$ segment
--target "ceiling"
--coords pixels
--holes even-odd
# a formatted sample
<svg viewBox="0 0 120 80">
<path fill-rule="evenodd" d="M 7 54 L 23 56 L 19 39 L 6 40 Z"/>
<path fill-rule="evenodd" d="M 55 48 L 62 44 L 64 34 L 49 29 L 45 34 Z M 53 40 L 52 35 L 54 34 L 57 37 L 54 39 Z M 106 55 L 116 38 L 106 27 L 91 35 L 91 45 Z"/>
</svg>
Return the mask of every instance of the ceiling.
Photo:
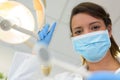
<svg viewBox="0 0 120 80">
<path fill-rule="evenodd" d="M 46 23 L 50 23 L 51 24 L 56 21 L 57 22 L 57 26 L 54 33 L 52 40 L 49 46 L 49 49 L 54 53 L 52 54 L 62 60 L 64 60 L 75 65 L 80 65 L 80 60 L 78 55 L 74 53 L 71 42 L 70 34 L 71 36 L 71 34 L 69 30 L 69 18 L 71 10 L 75 5 L 81 2 L 86 1 L 91 1 L 97 3 L 101 5 L 110 13 L 113 24 L 112 28 L 113 30 L 113 34 L 115 39 L 119 46 L 120 46 L 120 26 L 120 8 L 119 10 L 120 4 L 120 0 L 46 0 L 47 4 L 46 9 Z M 24 43 L 15 45 L 6 43 L 0 40 L 0 48 L 1 46 L 0 52 L 3 52 L 1 54 L 6 53 L 12 55 L 10 58 L 11 60 L 13 56 L 12 52 L 13 53 L 17 51 L 31 53 L 32 51 L 32 47 L 35 43 L 36 41 L 35 39 L 31 37 L 29 40 Z M 30 9 L 30 10 L 34 16 L 34 17 L 36 21 L 36 14 L 34 9 L 33 6 L 32 0 L 15 0 L 13 1 L 17 1 L 23 4 Z M 8 52 L 4 51 L 7 50 L 6 49 L 10 51 Z M 10 60 L 9 65 L 11 62 Z"/>
</svg>

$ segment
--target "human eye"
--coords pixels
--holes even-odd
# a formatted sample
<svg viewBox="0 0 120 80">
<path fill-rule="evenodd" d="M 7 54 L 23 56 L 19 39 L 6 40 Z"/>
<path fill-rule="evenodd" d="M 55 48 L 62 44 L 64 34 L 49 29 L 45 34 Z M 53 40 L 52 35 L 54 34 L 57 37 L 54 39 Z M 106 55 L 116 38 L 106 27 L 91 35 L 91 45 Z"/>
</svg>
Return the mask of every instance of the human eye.
<svg viewBox="0 0 120 80">
<path fill-rule="evenodd" d="M 78 35 L 82 34 L 83 30 L 79 30 L 81 29 L 77 30 L 73 33 L 76 35 Z"/>
<path fill-rule="evenodd" d="M 99 25 L 95 25 L 91 27 L 91 29 L 92 31 L 96 31 L 100 29 L 100 26 Z"/>
</svg>

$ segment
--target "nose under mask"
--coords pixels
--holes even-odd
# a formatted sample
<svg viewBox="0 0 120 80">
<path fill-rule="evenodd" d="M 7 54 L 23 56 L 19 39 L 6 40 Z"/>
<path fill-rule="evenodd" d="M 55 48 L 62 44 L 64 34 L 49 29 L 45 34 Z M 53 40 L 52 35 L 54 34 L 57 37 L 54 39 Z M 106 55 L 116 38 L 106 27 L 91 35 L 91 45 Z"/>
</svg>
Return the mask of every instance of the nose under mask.
<svg viewBox="0 0 120 80">
<path fill-rule="evenodd" d="M 74 37 L 72 37 L 72 41 L 74 50 L 88 61 L 91 62 L 98 62 L 103 59 L 111 45 L 110 39 L 109 37 L 108 30 L 103 30 L 105 31 L 100 31 L 92 32 L 87 34 Z"/>
</svg>

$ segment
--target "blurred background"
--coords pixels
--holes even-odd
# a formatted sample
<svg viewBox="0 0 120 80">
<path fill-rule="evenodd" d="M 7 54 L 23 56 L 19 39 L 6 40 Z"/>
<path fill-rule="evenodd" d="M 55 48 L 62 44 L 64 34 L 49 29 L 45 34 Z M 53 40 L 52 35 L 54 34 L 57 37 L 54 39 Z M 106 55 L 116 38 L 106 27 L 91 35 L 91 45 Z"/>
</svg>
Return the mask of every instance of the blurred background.
<svg viewBox="0 0 120 80">
<path fill-rule="evenodd" d="M 57 22 L 57 26 L 54 33 L 52 40 L 49 46 L 49 48 L 52 52 L 53 56 L 72 65 L 79 67 L 81 65 L 80 56 L 77 55 L 73 50 L 71 40 L 71 34 L 69 28 L 69 19 L 71 11 L 72 8 L 76 5 L 80 3 L 85 1 L 89 1 L 97 3 L 101 5 L 105 8 L 108 13 L 110 13 L 110 16 L 112 20 L 113 26 L 112 25 L 113 35 L 114 37 L 119 46 L 120 46 L 120 27 L 120 8 L 119 10 L 120 4 L 120 0 L 46 0 L 46 9 L 45 7 L 46 15 L 45 13 L 46 19 L 46 23 L 50 23 L 51 24 L 56 21 Z M 32 52 L 32 48 L 36 41 L 36 39 L 32 37 L 26 41 L 20 44 L 10 44 L 5 42 L 1 40 L 0 41 L 0 72 L 2 72 L 6 74 L 8 74 L 9 69 L 11 65 L 13 57 L 15 52 L 19 52 L 31 54 Z M 35 23 L 35 27 L 38 27 L 37 26 L 36 12 L 33 6 L 33 0 L 14 0 L 12 1 L 17 1 L 21 3 L 27 7 L 32 13 L 33 17 L 34 15 Z M 65 71 L 67 70 L 59 66 L 54 66 L 52 73 L 53 75 L 61 72 Z M 35 31 L 39 31 L 37 30 L 35 28 Z M 9 0 L 11 1 L 13 0 Z M 16 13 L 17 15 L 17 12 Z"/>
</svg>

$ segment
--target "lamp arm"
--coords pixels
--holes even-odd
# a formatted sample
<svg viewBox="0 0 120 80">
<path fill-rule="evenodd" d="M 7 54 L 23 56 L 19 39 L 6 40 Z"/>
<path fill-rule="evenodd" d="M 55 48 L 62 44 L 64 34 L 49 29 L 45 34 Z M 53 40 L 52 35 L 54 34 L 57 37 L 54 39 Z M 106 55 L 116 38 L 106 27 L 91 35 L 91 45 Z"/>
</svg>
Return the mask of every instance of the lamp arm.
<svg viewBox="0 0 120 80">
<path fill-rule="evenodd" d="M 36 9 L 36 14 L 37 20 L 38 28 L 41 30 L 46 21 L 45 11 L 46 5 L 46 0 L 33 0 L 33 4 L 35 11 Z M 43 21 L 41 23 L 41 16 L 43 18 Z M 43 16 L 40 15 L 42 14 Z M 42 12 L 41 11 L 42 9 Z"/>
<path fill-rule="evenodd" d="M 46 8 L 46 0 L 43 0 L 44 7 Z"/>
<path fill-rule="evenodd" d="M 33 32 L 23 28 L 16 25 L 14 25 L 10 27 L 16 30 L 26 34 L 31 36 L 37 39 L 38 39 L 38 36 L 34 33 Z"/>
</svg>

